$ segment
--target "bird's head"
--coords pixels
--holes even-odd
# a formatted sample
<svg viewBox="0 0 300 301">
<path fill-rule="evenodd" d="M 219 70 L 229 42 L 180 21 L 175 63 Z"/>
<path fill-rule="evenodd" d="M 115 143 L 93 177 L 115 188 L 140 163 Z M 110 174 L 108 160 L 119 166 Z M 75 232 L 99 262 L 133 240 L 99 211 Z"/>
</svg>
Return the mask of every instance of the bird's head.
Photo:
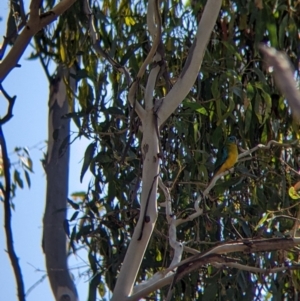
<svg viewBox="0 0 300 301">
<path fill-rule="evenodd" d="M 234 136 L 229 136 L 227 139 L 227 143 L 230 144 L 237 144 L 237 138 Z"/>
</svg>

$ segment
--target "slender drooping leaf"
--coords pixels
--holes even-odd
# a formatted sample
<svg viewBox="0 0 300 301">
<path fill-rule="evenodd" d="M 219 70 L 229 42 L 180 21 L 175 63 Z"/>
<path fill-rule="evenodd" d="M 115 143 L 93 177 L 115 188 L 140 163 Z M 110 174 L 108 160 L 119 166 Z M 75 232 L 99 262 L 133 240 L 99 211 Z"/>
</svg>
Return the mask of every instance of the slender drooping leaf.
<svg viewBox="0 0 300 301">
<path fill-rule="evenodd" d="M 97 142 L 92 142 L 94 143 L 89 144 L 85 152 L 84 159 L 81 171 L 80 177 L 80 181 L 81 183 L 84 176 L 84 175 L 89 167 L 90 164 L 94 156 L 97 144 Z"/>
</svg>

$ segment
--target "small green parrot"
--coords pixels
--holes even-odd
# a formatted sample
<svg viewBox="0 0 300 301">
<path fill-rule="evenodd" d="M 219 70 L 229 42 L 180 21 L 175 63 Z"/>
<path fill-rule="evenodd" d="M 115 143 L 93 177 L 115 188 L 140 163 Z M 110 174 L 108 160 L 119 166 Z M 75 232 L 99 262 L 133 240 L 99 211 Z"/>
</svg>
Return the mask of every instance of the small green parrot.
<svg viewBox="0 0 300 301">
<path fill-rule="evenodd" d="M 215 165 L 214 176 L 214 177 L 227 170 L 228 170 L 234 166 L 237 161 L 238 157 L 237 138 L 234 136 L 230 136 L 229 138 L 228 136 L 226 143 L 222 149 L 223 150 L 219 150 L 220 154 L 220 156 L 218 153 L 218 157 Z"/>
</svg>

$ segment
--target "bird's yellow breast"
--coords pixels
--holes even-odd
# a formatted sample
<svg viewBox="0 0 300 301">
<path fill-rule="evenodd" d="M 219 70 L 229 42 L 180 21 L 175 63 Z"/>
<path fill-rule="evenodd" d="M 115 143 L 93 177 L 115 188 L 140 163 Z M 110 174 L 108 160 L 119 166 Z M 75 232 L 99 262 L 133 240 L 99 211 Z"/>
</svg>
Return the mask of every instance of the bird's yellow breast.
<svg viewBox="0 0 300 301">
<path fill-rule="evenodd" d="M 217 173 L 218 174 L 219 174 L 233 167 L 237 161 L 238 157 L 238 152 L 237 145 L 235 144 L 228 144 L 227 147 L 228 153 L 228 157 L 221 167 L 220 168 Z"/>
</svg>

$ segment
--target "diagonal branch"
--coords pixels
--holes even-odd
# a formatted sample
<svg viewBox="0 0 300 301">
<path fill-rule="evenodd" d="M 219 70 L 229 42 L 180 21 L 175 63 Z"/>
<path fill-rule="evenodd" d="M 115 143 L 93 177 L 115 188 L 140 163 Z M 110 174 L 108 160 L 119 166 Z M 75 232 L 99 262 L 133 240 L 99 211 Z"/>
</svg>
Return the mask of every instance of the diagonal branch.
<svg viewBox="0 0 300 301">
<path fill-rule="evenodd" d="M 9 14 L 7 19 L 6 32 L 2 45 L 0 45 L 0 60 L 2 60 L 8 45 L 13 45 L 16 38 L 20 30 L 25 26 L 27 17 L 25 14 L 24 5 L 23 0 L 15 1 L 11 0 L 10 3 L 10 9 Z M 15 11 L 17 11 L 21 18 L 21 21 L 17 23 L 16 18 Z"/>
<path fill-rule="evenodd" d="M 25 50 L 30 42 L 31 38 L 39 31 L 46 26 L 53 22 L 59 16 L 64 12 L 76 2 L 76 0 L 63 0 L 57 4 L 54 8 L 47 12 L 42 14 L 36 14 L 37 6 L 36 0 L 32 0 L 31 5 L 31 12 L 33 9 L 33 15 L 30 15 L 29 21 L 27 23 L 21 33 L 17 38 L 13 46 L 7 55 L 3 60 L 0 65 L 0 83 L 3 81 L 13 68 L 17 66 L 18 62 L 23 54 Z"/>
<path fill-rule="evenodd" d="M 295 269 L 300 269 L 299 265 L 286 266 L 282 267 L 276 267 L 269 269 L 257 268 L 236 263 L 237 259 L 229 258 L 223 255 L 224 253 L 242 252 L 251 253 L 258 252 L 271 251 L 286 250 L 296 246 L 300 239 L 282 238 L 276 238 L 272 239 L 257 239 L 243 240 L 240 242 L 226 243 L 215 247 L 204 253 L 193 256 L 186 260 L 181 262 L 174 277 L 174 282 L 178 282 L 184 276 L 200 268 L 204 265 L 209 263 L 219 268 L 229 267 L 247 271 L 254 273 L 277 273 L 280 271 Z"/>
<path fill-rule="evenodd" d="M 285 96 L 288 102 L 291 107 L 293 115 L 298 119 L 300 118 L 300 93 L 297 88 L 297 84 L 294 78 L 294 72 L 290 61 L 286 53 L 277 51 L 275 48 L 269 47 L 263 44 L 259 44 L 259 49 L 262 53 L 267 67 L 273 67 L 273 73 L 276 85 L 284 96 Z"/>
<path fill-rule="evenodd" d="M 204 9 L 201 19 L 199 23 L 197 32 L 192 45 L 189 52 L 186 62 L 178 80 L 170 91 L 166 96 L 162 106 L 159 111 L 158 114 L 160 125 L 166 121 L 167 119 L 175 110 L 180 104 L 189 92 L 195 81 L 198 75 L 202 62 L 205 51 L 207 45 L 217 18 L 219 13 L 222 2 L 221 0 L 208 0 Z"/>
<path fill-rule="evenodd" d="M 7 251 L 12 265 L 16 280 L 17 284 L 18 297 L 19 301 L 25 301 L 25 293 L 23 279 L 21 269 L 18 260 L 18 258 L 15 252 L 13 242 L 13 236 L 11 226 L 11 217 L 10 196 L 11 188 L 10 167 L 5 138 L 2 130 L 2 126 L 0 124 L 0 144 L 2 153 L 3 161 L 3 166 L 5 182 L 4 199 L 4 224 L 6 237 Z"/>
<path fill-rule="evenodd" d="M 179 281 L 183 277 L 193 271 L 197 270 L 203 266 L 209 264 L 216 266 L 218 268 L 230 267 L 248 271 L 254 273 L 263 273 L 268 274 L 286 270 L 299 269 L 299 265 L 286 266 L 282 267 L 274 267 L 270 269 L 257 268 L 236 263 L 236 259 L 229 258 L 223 255 L 230 253 L 242 252 L 247 253 L 265 252 L 283 250 L 288 250 L 300 244 L 300 238 L 273 238 L 269 239 L 245 239 L 235 242 L 227 242 L 221 243 L 206 251 L 190 257 L 182 261 L 175 266 L 170 267 L 155 274 L 160 274 L 160 278 L 155 282 L 148 282 L 149 285 L 142 287 L 142 289 L 134 292 L 131 296 L 126 299 L 128 301 L 132 301 L 139 300 L 152 292 L 169 284 L 175 279 L 174 283 Z M 178 268 L 175 275 L 174 270 Z"/>
<path fill-rule="evenodd" d="M 221 255 L 230 253 L 241 252 L 249 253 L 264 252 L 283 250 L 287 250 L 295 247 L 300 244 L 300 238 L 289 238 L 283 237 L 285 238 L 273 238 L 269 239 L 265 238 L 261 239 L 262 238 L 252 239 L 244 239 L 237 241 L 227 242 L 223 242 L 206 251 L 190 257 L 184 260 L 174 267 L 173 269 L 180 266 L 185 264 L 194 262 L 199 259 L 212 255 L 216 254 Z M 172 269 L 168 268 L 163 272 L 167 273 Z"/>
</svg>

